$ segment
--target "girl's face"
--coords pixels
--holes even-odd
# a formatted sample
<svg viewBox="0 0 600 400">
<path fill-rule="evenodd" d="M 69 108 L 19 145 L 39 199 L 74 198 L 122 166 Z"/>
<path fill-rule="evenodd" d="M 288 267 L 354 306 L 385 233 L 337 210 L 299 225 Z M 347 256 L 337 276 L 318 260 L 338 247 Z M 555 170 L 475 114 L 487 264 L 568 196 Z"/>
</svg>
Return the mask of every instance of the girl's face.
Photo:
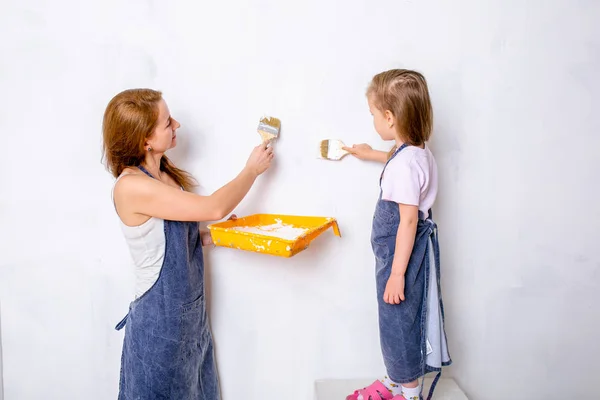
<svg viewBox="0 0 600 400">
<path fill-rule="evenodd" d="M 373 117 L 373 121 L 375 129 L 380 136 L 384 140 L 396 140 L 397 137 L 394 125 L 396 121 L 392 113 L 388 110 L 383 112 L 377 108 L 372 100 L 371 95 L 368 98 L 368 103 L 370 112 Z"/>
<path fill-rule="evenodd" d="M 159 114 L 156 128 L 151 136 L 147 140 L 147 146 L 152 147 L 154 153 L 162 153 L 176 146 L 176 130 L 181 126 L 175 119 L 171 117 L 168 107 L 165 101 L 161 99 L 158 106 L 159 108 Z"/>
</svg>

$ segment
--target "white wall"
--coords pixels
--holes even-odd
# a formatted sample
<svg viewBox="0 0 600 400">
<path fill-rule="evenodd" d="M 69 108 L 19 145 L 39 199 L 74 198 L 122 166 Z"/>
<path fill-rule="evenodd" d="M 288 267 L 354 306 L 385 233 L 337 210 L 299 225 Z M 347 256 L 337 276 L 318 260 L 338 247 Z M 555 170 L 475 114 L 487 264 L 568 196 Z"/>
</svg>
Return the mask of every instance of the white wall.
<svg viewBox="0 0 600 400">
<path fill-rule="evenodd" d="M 350 143 L 366 141 L 378 146 L 363 93 L 372 74 L 393 67 L 419 68 L 429 80 L 435 108 L 435 136 L 432 144 L 440 166 L 441 190 L 435 213 L 440 227 L 448 334 L 455 365 L 450 371 L 470 397 L 477 400 L 512 399 L 594 399 L 592 386 L 598 373 L 600 317 L 596 301 L 600 277 L 600 258 L 594 250 L 600 221 L 597 181 L 600 119 L 592 106 L 598 107 L 600 58 L 599 4 L 593 1 L 401 1 L 335 0 L 195 2 L 178 0 L 148 1 L 3 0 L 0 16 L 0 132 L 3 153 L 0 159 L 0 287 L 6 400 L 47 399 L 108 399 L 116 396 L 122 333 L 112 329 L 126 311 L 133 283 L 129 258 L 110 199 L 112 179 L 100 163 L 100 127 L 103 110 L 110 98 L 122 89 L 141 86 L 163 90 L 174 116 L 181 121 L 179 148 L 171 156 L 200 179 L 202 193 L 210 193 L 235 175 L 258 138 L 254 128 L 263 112 L 280 117 L 283 125 L 276 163 L 237 210 L 238 215 L 260 212 L 337 216 L 344 238 L 327 233 L 297 257 L 284 259 L 219 248 L 208 252 L 211 312 L 224 398 L 305 400 L 311 398 L 315 378 L 375 377 L 383 372 L 378 345 L 372 256 L 369 241 L 370 220 L 377 195 L 379 167 L 348 159 L 336 164 L 316 160 L 314 156 L 320 138 L 339 137 Z"/>
</svg>

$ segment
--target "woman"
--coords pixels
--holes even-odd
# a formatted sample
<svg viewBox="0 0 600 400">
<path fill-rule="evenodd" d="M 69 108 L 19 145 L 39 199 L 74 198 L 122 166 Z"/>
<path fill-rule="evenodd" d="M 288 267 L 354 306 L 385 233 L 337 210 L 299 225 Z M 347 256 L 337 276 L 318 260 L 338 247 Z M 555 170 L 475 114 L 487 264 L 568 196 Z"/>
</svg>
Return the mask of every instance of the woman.
<svg viewBox="0 0 600 400">
<path fill-rule="evenodd" d="M 176 130 L 181 126 L 171 115 L 160 92 L 147 89 L 133 89 L 119 93 L 109 103 L 104 114 L 103 127 L 104 154 L 109 171 L 117 178 L 113 192 L 113 201 L 135 265 L 136 285 L 136 298 L 130 305 L 128 315 L 116 326 L 118 330 L 127 324 L 122 354 L 119 393 L 119 399 L 194 399 L 211 400 L 220 399 L 220 395 L 211 334 L 205 307 L 202 245 L 211 243 L 210 234 L 199 232 L 198 222 L 220 220 L 231 212 L 246 195 L 259 175 L 269 168 L 273 157 L 272 147 L 260 145 L 253 150 L 245 167 L 236 178 L 208 197 L 189 192 L 194 180 L 188 173 L 174 166 L 164 153 L 176 145 Z"/>
</svg>

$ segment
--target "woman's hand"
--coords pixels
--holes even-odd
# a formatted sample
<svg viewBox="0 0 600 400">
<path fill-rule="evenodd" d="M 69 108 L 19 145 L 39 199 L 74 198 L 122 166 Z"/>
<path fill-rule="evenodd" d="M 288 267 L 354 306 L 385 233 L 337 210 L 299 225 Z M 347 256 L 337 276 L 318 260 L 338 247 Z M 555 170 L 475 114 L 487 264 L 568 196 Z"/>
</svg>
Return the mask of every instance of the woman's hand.
<svg viewBox="0 0 600 400">
<path fill-rule="evenodd" d="M 213 243 L 211 234 L 209 230 L 200 230 L 200 234 L 202 245 L 203 246 L 207 246 L 215 244 Z M 230 220 L 237 220 L 237 215 L 233 214 L 227 219 Z"/>
<path fill-rule="evenodd" d="M 246 164 L 246 168 L 253 172 L 256 176 L 260 175 L 266 171 L 270 166 L 274 155 L 272 147 L 263 143 L 258 146 L 254 148 Z"/>
<path fill-rule="evenodd" d="M 396 275 L 392 274 L 388 279 L 384 293 L 383 298 L 384 302 L 391 304 L 400 304 L 400 302 L 405 300 L 404 292 L 405 280 L 404 275 Z"/>
<path fill-rule="evenodd" d="M 202 244 L 202 246 L 208 246 L 213 244 L 213 243 L 210 231 L 208 230 L 201 230 L 200 233 L 201 240 Z"/>
</svg>

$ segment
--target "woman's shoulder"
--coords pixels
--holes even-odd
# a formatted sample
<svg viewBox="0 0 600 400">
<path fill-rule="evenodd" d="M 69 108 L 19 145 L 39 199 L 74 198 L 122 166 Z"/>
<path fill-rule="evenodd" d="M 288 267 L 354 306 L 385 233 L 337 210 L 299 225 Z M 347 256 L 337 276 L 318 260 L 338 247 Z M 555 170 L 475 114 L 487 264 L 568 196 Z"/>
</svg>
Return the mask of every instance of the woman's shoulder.
<svg viewBox="0 0 600 400">
<path fill-rule="evenodd" d="M 126 167 L 122 172 L 119 177 L 125 176 L 128 175 L 142 175 L 146 176 L 139 168 L 135 167 Z"/>
<path fill-rule="evenodd" d="M 152 183 L 152 179 L 145 174 L 137 168 L 133 167 L 127 167 L 123 171 L 117 178 L 114 185 L 114 191 L 115 195 L 122 194 L 129 194 L 133 191 L 145 190 L 143 189 Z"/>
</svg>

